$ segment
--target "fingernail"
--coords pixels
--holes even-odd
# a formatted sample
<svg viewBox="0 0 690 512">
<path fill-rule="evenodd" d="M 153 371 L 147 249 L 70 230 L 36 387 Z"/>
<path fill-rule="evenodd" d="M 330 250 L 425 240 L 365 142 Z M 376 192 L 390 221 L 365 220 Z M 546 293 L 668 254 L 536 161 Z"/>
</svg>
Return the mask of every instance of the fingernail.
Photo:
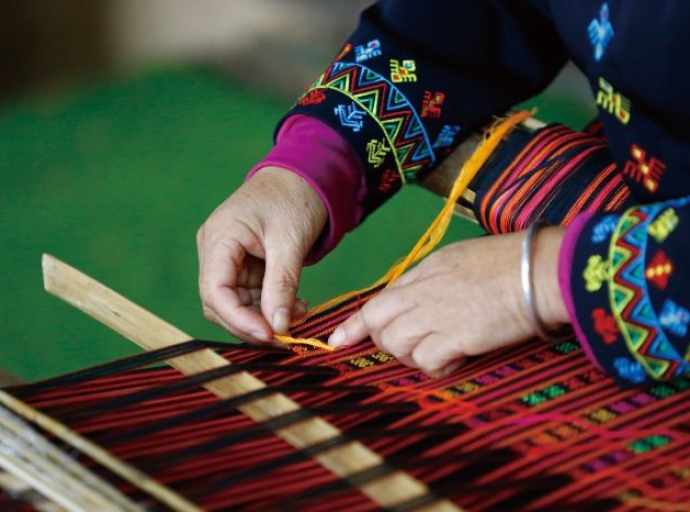
<svg viewBox="0 0 690 512">
<path fill-rule="evenodd" d="M 289 311 L 285 308 L 278 308 L 274 313 L 272 319 L 272 326 L 274 331 L 279 334 L 284 334 L 288 332 L 290 317 Z"/>
<path fill-rule="evenodd" d="M 340 329 L 336 329 L 329 338 L 328 343 L 331 346 L 337 348 L 344 345 L 346 336 L 344 331 Z"/>
<path fill-rule="evenodd" d="M 272 339 L 264 332 L 257 331 L 252 333 L 251 332 L 251 336 L 256 339 L 260 341 L 266 342 L 270 342 Z"/>
</svg>

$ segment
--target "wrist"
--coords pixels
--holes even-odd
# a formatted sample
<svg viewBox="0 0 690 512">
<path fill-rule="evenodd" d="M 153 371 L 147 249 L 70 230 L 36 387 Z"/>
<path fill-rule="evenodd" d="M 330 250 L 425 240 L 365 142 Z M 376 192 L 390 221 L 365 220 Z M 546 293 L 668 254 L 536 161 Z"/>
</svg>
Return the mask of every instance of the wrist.
<svg viewBox="0 0 690 512">
<path fill-rule="evenodd" d="M 565 232 L 563 228 L 552 226 L 541 228 L 535 235 L 532 258 L 532 276 L 534 288 L 534 306 L 540 315 L 545 327 L 550 331 L 554 331 L 564 324 L 569 323 L 569 318 L 565 302 L 559 284 L 559 255 Z"/>
</svg>

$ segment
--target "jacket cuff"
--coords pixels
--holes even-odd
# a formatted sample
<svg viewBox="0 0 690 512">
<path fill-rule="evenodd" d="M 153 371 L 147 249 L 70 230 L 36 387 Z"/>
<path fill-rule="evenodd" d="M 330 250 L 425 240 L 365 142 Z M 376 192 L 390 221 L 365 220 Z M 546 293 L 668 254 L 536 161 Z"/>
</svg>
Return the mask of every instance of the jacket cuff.
<svg viewBox="0 0 690 512">
<path fill-rule="evenodd" d="M 577 241 L 581 234 L 586 224 L 594 214 L 589 212 L 577 216 L 567 228 L 561 247 L 559 255 L 559 269 L 558 274 L 560 290 L 565 303 L 569 318 L 575 333 L 583 349 L 594 365 L 603 370 L 590 346 L 583 330 L 578 321 L 572 291 L 570 287 L 574 254 Z"/>
<path fill-rule="evenodd" d="M 684 359 L 685 341 L 669 334 L 663 323 L 663 302 L 665 295 L 654 290 L 663 284 L 659 277 L 650 274 L 649 269 L 664 268 L 663 264 L 658 263 L 660 236 L 681 237 L 680 228 L 671 233 L 666 227 L 665 213 L 684 203 L 676 200 L 630 208 L 622 214 L 600 213 L 591 216 L 586 220 L 574 245 L 570 275 L 571 306 L 580 329 L 579 335 L 586 342 L 599 365 L 621 385 L 628 386 L 675 378 L 690 373 L 690 363 Z"/>
</svg>

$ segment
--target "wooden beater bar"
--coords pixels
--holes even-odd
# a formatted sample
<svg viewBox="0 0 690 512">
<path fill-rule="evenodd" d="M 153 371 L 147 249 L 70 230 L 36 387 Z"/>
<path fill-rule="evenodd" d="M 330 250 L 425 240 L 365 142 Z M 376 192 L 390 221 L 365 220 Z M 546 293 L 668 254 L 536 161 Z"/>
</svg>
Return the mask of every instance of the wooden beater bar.
<svg viewBox="0 0 690 512">
<path fill-rule="evenodd" d="M 59 297 L 112 328 L 145 349 L 154 350 L 192 339 L 192 337 L 75 269 L 49 255 L 43 255 L 44 284 L 47 291 Z M 426 485 L 403 471 L 398 470 L 371 482 L 362 484 L 358 489 L 383 507 L 394 507 L 429 495 L 430 491 Z M 336 475 L 345 479 L 360 472 L 380 465 L 385 462 L 382 457 L 357 441 L 352 441 L 315 456 L 315 460 Z M 282 428 L 274 433 L 299 450 L 339 437 L 342 433 L 339 429 L 318 416 L 312 416 L 297 424 Z M 238 408 L 242 412 L 257 422 L 261 423 L 300 409 L 300 405 L 281 393 L 275 393 L 265 398 L 258 399 Z M 265 383 L 248 373 L 243 372 L 208 383 L 205 387 L 220 398 L 227 399 L 243 395 L 266 387 Z M 178 356 L 166 362 L 188 376 L 227 365 L 228 361 L 210 349 L 205 349 L 188 355 Z M 459 511 L 458 507 L 448 500 L 438 499 L 420 509 L 432 511 Z"/>
</svg>

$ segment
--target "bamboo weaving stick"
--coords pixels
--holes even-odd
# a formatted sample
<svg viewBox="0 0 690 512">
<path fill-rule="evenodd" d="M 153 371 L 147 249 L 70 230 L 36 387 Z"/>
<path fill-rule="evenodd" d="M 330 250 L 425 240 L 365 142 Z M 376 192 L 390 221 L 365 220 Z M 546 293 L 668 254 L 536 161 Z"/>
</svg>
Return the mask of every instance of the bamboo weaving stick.
<svg viewBox="0 0 690 512">
<path fill-rule="evenodd" d="M 44 254 L 43 261 L 45 290 L 59 297 L 107 325 L 147 350 L 153 350 L 192 339 L 188 335 L 89 277 L 51 256 Z M 392 507 L 428 495 L 430 491 L 426 485 L 401 470 L 397 470 L 378 479 L 361 485 L 360 490 L 383 507 Z M 313 457 L 323 466 L 339 477 L 344 478 L 385 463 L 382 457 L 357 441 L 352 441 Z M 279 429 L 275 434 L 299 450 L 342 436 L 342 431 L 318 416 L 312 416 L 297 424 Z M 300 409 L 298 404 L 283 394 L 276 393 L 265 398 L 258 399 L 238 408 L 241 412 L 260 423 Z M 245 371 L 210 383 L 204 386 L 220 398 L 226 399 L 246 394 L 266 387 L 265 383 Z M 209 348 L 195 353 L 170 359 L 167 363 L 187 375 L 191 375 L 228 365 L 228 361 Z M 456 511 L 461 510 L 450 501 L 438 499 L 422 509 L 432 511 Z"/>
</svg>

